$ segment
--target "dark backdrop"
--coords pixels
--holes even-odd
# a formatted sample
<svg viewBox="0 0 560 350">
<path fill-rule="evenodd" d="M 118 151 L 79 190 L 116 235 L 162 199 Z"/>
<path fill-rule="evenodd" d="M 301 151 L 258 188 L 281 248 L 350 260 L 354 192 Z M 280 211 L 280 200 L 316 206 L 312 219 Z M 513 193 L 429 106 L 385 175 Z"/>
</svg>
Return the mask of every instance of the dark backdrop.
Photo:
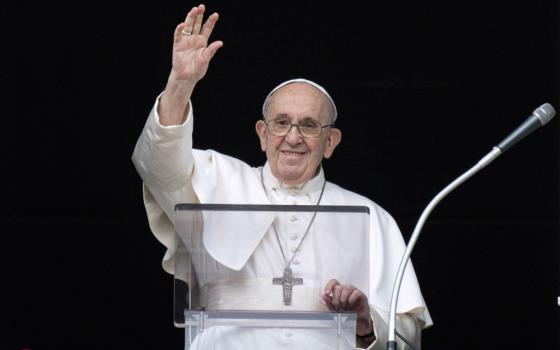
<svg viewBox="0 0 560 350">
<path fill-rule="evenodd" d="M 193 4 L 180 1 L 157 2 L 41 4 L 22 3 L 19 11 L 5 11 L 13 24 L 8 33 L 22 48 L 10 53 L 5 70 L 17 78 L 4 105 L 15 108 L 4 131 L 14 163 L 1 210 L 4 233 L 0 250 L 0 349 L 181 349 L 183 332 L 172 324 L 172 278 L 159 267 L 164 249 L 149 231 L 141 198 L 141 183 L 129 158 L 155 97 L 163 90 L 169 70 L 173 30 Z M 407 240 L 423 208 L 439 190 L 471 166 L 545 101 L 559 108 L 559 8 L 556 0 L 433 4 L 421 4 L 286 2 L 248 5 L 240 2 L 206 2 L 208 10 L 222 14 L 213 37 L 224 41 L 205 79 L 199 83 L 192 101 L 196 112 L 195 147 L 216 149 L 260 166 L 264 160 L 253 129 L 266 93 L 279 82 L 294 77 L 305 77 L 325 85 L 337 103 L 344 137 L 333 158 L 325 163 L 327 179 L 371 198 L 394 215 Z M 450 195 L 433 211 L 412 257 L 436 326 L 424 332 L 424 349 L 475 349 L 488 345 L 502 349 L 558 348 L 558 248 L 558 118 L 513 148 Z"/>
</svg>

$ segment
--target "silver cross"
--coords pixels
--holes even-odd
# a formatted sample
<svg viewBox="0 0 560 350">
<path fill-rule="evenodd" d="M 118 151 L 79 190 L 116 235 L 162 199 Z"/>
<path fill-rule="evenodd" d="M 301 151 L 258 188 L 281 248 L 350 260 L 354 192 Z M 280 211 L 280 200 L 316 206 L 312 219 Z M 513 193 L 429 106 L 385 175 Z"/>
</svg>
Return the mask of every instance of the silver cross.
<svg viewBox="0 0 560 350">
<path fill-rule="evenodd" d="M 292 290 L 292 286 L 299 285 L 303 284 L 303 278 L 292 278 L 292 271 L 290 267 L 286 267 L 284 270 L 284 274 L 283 277 L 273 278 L 273 285 L 283 285 L 283 299 L 285 305 L 291 305 Z"/>
</svg>

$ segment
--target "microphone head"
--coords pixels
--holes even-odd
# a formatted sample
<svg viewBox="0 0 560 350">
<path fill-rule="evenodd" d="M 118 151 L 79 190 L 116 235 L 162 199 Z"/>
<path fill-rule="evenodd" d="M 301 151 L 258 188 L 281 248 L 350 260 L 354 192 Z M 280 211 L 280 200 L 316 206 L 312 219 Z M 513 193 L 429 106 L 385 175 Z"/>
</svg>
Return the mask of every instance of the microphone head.
<svg viewBox="0 0 560 350">
<path fill-rule="evenodd" d="M 549 103 L 545 103 L 533 111 L 533 113 L 539 120 L 542 126 L 549 122 L 555 115 L 555 111 L 554 107 L 550 104 Z"/>
</svg>

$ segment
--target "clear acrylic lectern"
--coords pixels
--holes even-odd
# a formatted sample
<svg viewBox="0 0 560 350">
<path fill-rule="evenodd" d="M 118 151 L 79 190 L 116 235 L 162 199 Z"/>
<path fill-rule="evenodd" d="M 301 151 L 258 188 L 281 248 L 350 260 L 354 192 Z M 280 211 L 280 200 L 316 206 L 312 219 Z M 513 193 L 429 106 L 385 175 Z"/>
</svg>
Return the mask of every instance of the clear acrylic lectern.
<svg viewBox="0 0 560 350">
<path fill-rule="evenodd" d="M 355 349 L 356 313 L 330 311 L 322 298 L 324 287 L 332 278 L 344 284 L 352 284 L 368 295 L 370 270 L 369 263 L 370 216 L 368 207 L 358 206 L 254 205 L 197 204 L 177 204 L 175 208 L 175 253 L 174 320 L 176 327 L 185 327 L 185 349 L 239 348 L 248 349 L 284 348 L 292 350 L 303 349 Z"/>
</svg>

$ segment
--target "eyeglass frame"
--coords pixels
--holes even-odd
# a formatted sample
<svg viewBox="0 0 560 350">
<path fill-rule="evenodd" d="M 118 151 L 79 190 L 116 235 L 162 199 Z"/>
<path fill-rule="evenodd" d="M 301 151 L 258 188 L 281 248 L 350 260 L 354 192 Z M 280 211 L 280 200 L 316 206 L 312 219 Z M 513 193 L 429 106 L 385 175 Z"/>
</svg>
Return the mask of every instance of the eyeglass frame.
<svg viewBox="0 0 560 350">
<path fill-rule="evenodd" d="M 334 127 L 335 123 L 328 124 L 324 125 L 322 124 L 318 121 L 316 121 L 320 126 L 320 132 L 315 136 L 307 136 L 302 133 L 300 129 L 300 123 L 297 124 L 289 123 L 289 127 L 285 133 L 281 134 L 275 133 L 271 131 L 269 127 L 269 123 L 272 122 L 276 121 L 282 118 L 274 118 L 270 120 L 267 120 L 269 121 L 263 119 L 263 121 L 266 127 L 266 130 L 271 134 L 275 136 L 284 136 L 288 135 L 291 131 L 293 127 L 296 127 L 296 129 L 301 136 L 305 138 L 312 139 L 316 139 L 320 137 L 324 128 L 329 127 Z M 311 119 L 314 121 L 316 120 Z"/>
</svg>

